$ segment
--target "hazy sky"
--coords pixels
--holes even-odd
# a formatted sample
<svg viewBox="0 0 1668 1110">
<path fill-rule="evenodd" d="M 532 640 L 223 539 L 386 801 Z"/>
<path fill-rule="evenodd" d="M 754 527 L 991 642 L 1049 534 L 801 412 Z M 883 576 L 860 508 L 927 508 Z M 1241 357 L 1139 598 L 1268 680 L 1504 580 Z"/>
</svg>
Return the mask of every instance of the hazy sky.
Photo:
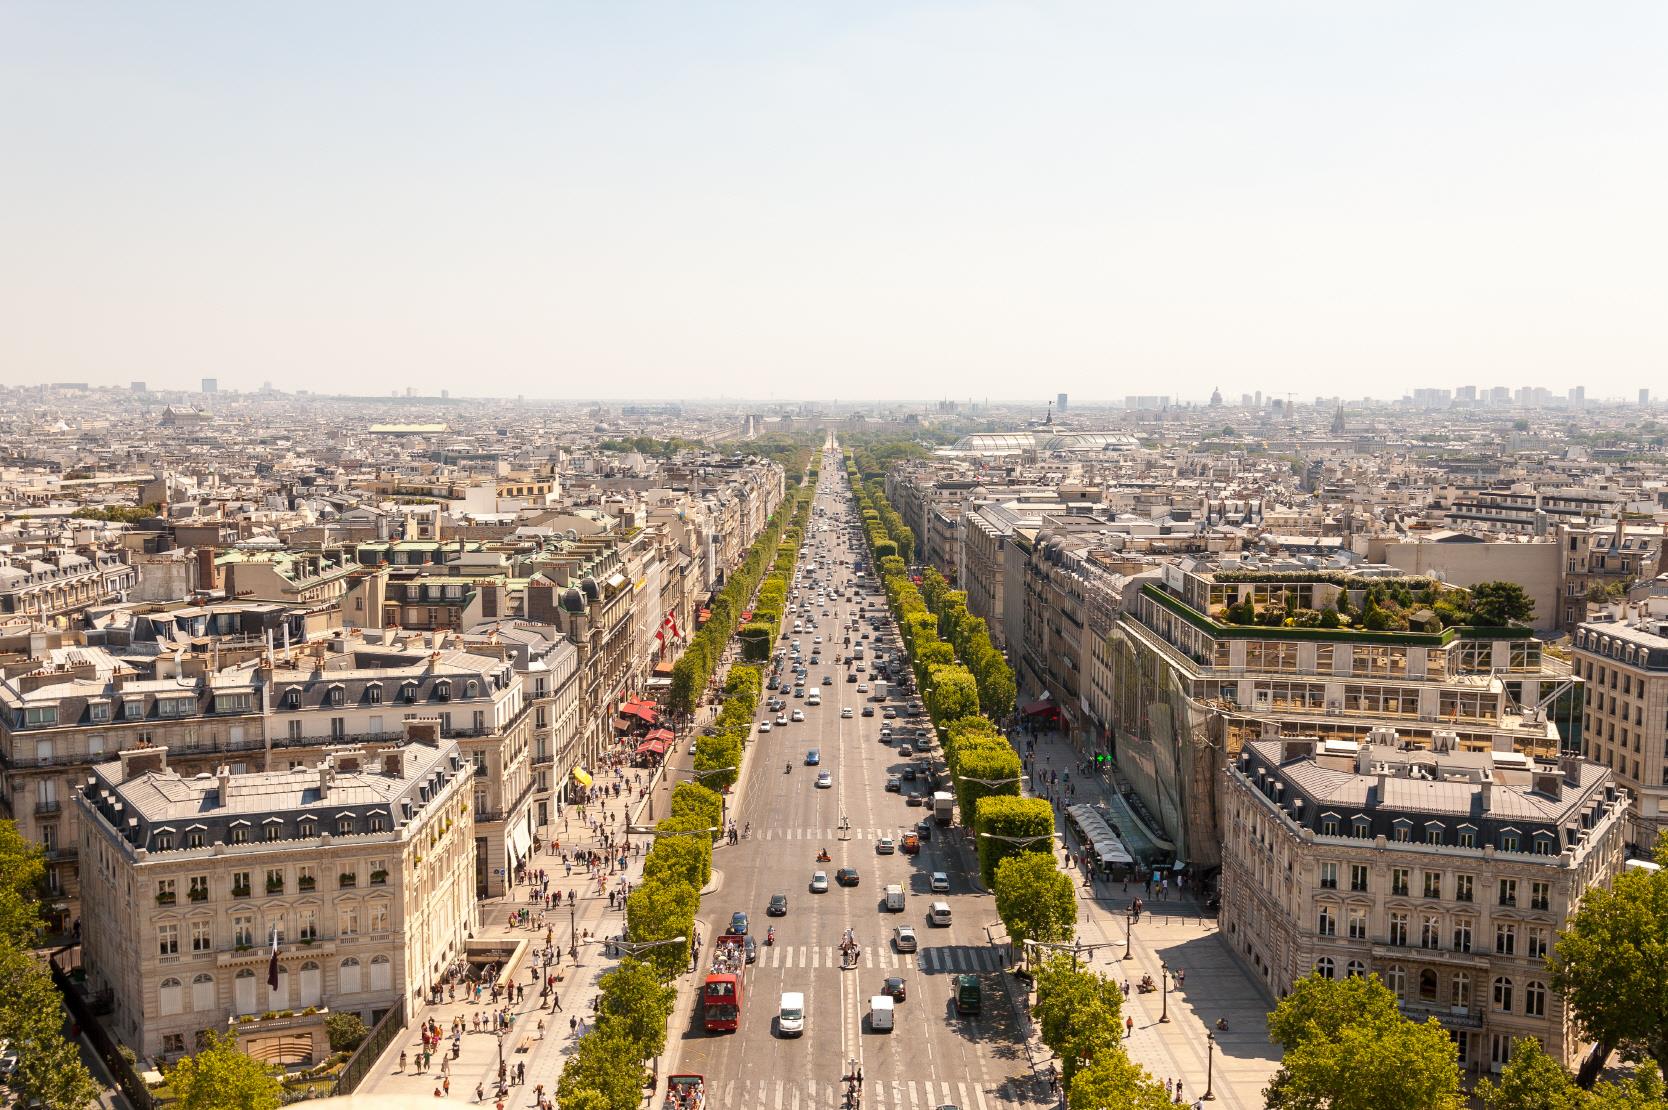
<svg viewBox="0 0 1668 1110">
<path fill-rule="evenodd" d="M 776 0 L 766 3 L 109 3 L 9 0 L 0 6 L 0 382 L 79 380 L 178 387 L 213 374 L 226 386 L 588 396 L 1120 398 L 1129 393 L 1284 392 L 1387 396 L 1418 384 L 1586 385 L 1589 396 L 1668 390 L 1668 5 L 1537 3 L 931 3 Z"/>
</svg>

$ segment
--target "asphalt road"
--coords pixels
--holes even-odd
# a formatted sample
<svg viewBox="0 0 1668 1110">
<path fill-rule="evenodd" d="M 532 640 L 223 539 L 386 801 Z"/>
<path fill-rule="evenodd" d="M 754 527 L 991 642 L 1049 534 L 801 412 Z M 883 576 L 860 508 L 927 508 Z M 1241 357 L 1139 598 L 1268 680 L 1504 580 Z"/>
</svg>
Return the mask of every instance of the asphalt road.
<svg viewBox="0 0 1668 1110">
<path fill-rule="evenodd" d="M 820 708 L 786 695 L 789 710 L 802 708 L 807 718 L 756 738 L 749 755 L 738 823 L 750 826 L 751 836 L 717 855 L 723 887 L 704 901 L 699 980 L 705 973 L 714 937 L 727 927 L 732 910 L 746 911 L 758 945 L 758 962 L 747 970 L 740 1031 L 708 1035 L 701 1026 L 698 997 L 672 1021 L 672 1071 L 706 1075 L 711 1110 L 793 1110 L 844 1105 L 842 1078 L 856 1062 L 864 1073 L 862 1105 L 928 1110 L 947 1105 L 976 1110 L 1039 1100 L 985 927 L 996 920 L 993 901 L 972 889 L 958 840 L 935 828 L 917 856 L 876 854 L 879 835 L 899 837 L 931 812 L 885 790 L 886 779 L 922 757 L 904 758 L 879 739 L 883 708 L 845 681 L 848 663 L 834 664 L 855 607 L 844 599 L 852 552 L 847 530 L 855 512 L 833 494 L 847 489 L 843 467 L 825 461 L 817 504 L 832 513 L 830 530 L 816 530 L 820 518 L 812 515 L 811 554 L 832 557 L 841 600 L 816 605 L 816 630 L 799 634 L 808 661 L 814 635 L 823 636 L 821 663 L 808 663 L 808 686 L 823 690 Z M 909 997 L 896 1007 L 896 1029 L 889 1033 L 870 1030 L 870 1000 L 893 974 L 904 979 Z M 977 973 L 983 986 L 983 1010 L 975 1019 L 954 1014 L 951 978 L 960 973 Z M 777 1034 L 780 995 L 790 990 L 806 995 L 806 1033 L 794 1040 Z M 929 926 L 926 909 L 934 897 L 949 901 L 954 922 L 946 928 Z M 842 969 L 839 948 L 845 930 L 852 929 L 862 952 L 854 969 Z M 893 945 L 894 927 L 914 925 L 920 951 L 900 954 Z M 896 883 L 907 891 L 903 912 L 884 911 L 884 887 Z M 861 885 L 845 888 L 831 882 L 838 867 L 857 867 Z M 949 874 L 950 893 L 931 895 L 928 881 L 935 870 Z M 778 892 L 789 899 L 785 917 L 766 917 L 767 903 Z M 827 894 L 808 890 L 815 870 L 826 870 L 831 880 Z M 885 610 L 878 586 L 860 599 Z M 832 773 L 832 787 L 815 787 L 818 770 Z M 804 765 L 810 748 L 820 749 L 821 767 Z M 774 946 L 763 943 L 770 925 L 777 929 Z M 861 717 L 864 704 L 876 704 L 876 716 Z M 828 864 L 815 861 L 822 847 L 833 856 Z M 884 635 L 896 644 L 889 614 Z M 926 794 L 925 782 L 904 786 Z"/>
</svg>

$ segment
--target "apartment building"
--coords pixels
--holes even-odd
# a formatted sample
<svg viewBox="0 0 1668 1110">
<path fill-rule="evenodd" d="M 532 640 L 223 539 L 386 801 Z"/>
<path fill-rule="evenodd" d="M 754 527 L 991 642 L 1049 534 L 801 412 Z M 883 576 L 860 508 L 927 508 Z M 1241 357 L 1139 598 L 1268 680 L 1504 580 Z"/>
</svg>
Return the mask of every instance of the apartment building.
<svg viewBox="0 0 1668 1110">
<path fill-rule="evenodd" d="M 138 573 L 118 552 L 90 548 L 84 551 L 63 549 L 13 555 L 0 554 L 0 616 L 26 618 L 44 623 L 58 620 L 135 587 Z"/>
<path fill-rule="evenodd" d="M 1668 827 L 1668 612 L 1635 609 L 1622 618 L 1581 623 L 1572 636 L 1573 669 L 1587 683 L 1581 751 L 1587 758 L 1610 769 L 1631 799 L 1627 836 L 1629 846 L 1648 856 L 1662 830 Z"/>
<path fill-rule="evenodd" d="M 559 788 L 579 763 L 578 744 L 582 714 L 579 702 L 580 671 L 578 649 L 556 627 L 524 621 L 505 620 L 479 625 L 463 637 L 464 646 L 473 654 L 508 658 L 515 666 L 532 713 L 534 786 L 533 805 L 535 826 L 544 824 L 561 815 L 565 795 Z"/>
<path fill-rule="evenodd" d="M 403 735 L 408 718 L 434 717 L 444 739 L 457 741 L 475 776 L 472 792 L 477 894 L 485 898 L 502 895 L 517 866 L 530 855 L 535 836 L 533 749 L 534 717 L 513 660 L 471 653 L 449 645 L 443 636 L 402 640 L 389 633 L 389 642 L 378 644 L 345 635 L 309 644 L 306 651 L 280 657 L 268 680 L 271 696 L 267 725 L 273 755 L 268 769 L 278 769 L 282 763 L 305 764 L 310 756 L 283 749 L 313 749 L 357 743 L 385 743 Z"/>
<path fill-rule="evenodd" d="M 134 666 L 97 647 L 51 648 L 40 660 L 29 660 L 0 681 L 0 803 L 23 835 L 44 846 L 47 861 L 48 921 L 53 931 L 66 932 L 81 915 L 78 870 L 78 811 L 69 803 L 91 767 L 127 749 L 166 746 L 175 752 L 175 765 L 185 773 L 198 773 L 226 764 L 240 772 L 265 765 L 262 681 L 251 666 L 213 674 L 203 658 L 157 658 L 153 673 L 142 675 Z"/>
<path fill-rule="evenodd" d="M 82 960 L 91 993 L 111 992 L 110 1032 L 143 1056 L 169 1060 L 194 1049 L 201 1029 L 234 1033 L 244 1051 L 259 1058 L 317 1062 L 330 1053 L 323 1023 L 330 1012 L 349 1011 L 372 1023 L 402 998 L 411 1004 L 461 953 L 478 920 L 474 883 L 472 770 L 456 743 L 439 740 L 438 721 L 414 722 L 408 743 L 339 749 L 314 766 L 243 774 L 188 775 L 169 765 L 166 747 L 135 748 L 95 767 L 77 796 L 86 898 L 99 909 L 83 922 Z M 276 986 L 269 977 L 275 937 L 278 955 Z"/>
<path fill-rule="evenodd" d="M 1508 1060 L 1513 1040 L 1533 1035 L 1556 1061 L 1573 1067 L 1583 1047 L 1545 966 L 1550 947 L 1589 887 L 1608 885 L 1623 868 L 1627 795 L 1607 769 L 1572 756 L 1549 762 L 1509 751 L 1463 752 L 1444 734 L 1429 749 L 1410 749 L 1388 728 L 1364 743 L 1277 735 L 1247 742 L 1223 771 L 1224 842 L 1220 926 L 1232 951 L 1274 1000 L 1310 971 L 1329 978 L 1375 974 L 1396 994 L 1403 1012 L 1415 1020 L 1437 1019 L 1455 1039 L 1461 1064 L 1472 1072 L 1498 1072 Z"/>
</svg>

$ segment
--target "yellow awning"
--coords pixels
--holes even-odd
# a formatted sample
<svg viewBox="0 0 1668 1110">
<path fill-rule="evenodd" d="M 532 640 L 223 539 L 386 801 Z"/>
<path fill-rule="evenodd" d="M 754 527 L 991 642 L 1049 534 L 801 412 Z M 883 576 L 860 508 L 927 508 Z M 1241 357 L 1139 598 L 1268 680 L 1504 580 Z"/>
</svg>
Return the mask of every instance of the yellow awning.
<svg viewBox="0 0 1668 1110">
<path fill-rule="evenodd" d="M 580 784 L 589 787 L 594 784 L 592 776 L 582 769 L 576 767 L 571 772 L 573 779 Z"/>
</svg>

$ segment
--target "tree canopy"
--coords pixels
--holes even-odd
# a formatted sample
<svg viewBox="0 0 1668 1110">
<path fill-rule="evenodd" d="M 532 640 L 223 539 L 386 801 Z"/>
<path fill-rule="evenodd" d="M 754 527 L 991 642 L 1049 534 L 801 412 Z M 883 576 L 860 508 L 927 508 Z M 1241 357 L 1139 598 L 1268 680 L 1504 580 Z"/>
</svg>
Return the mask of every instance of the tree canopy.
<svg viewBox="0 0 1668 1110">
<path fill-rule="evenodd" d="M 196 1052 L 180 1059 L 167 1073 L 168 1083 L 175 1096 L 174 1106 L 179 1110 L 276 1110 L 282 1102 L 282 1086 L 266 1065 L 243 1052 L 234 1035 L 219 1035 L 211 1031 L 207 1033 Z"/>
<path fill-rule="evenodd" d="M 997 912 L 1017 949 L 1027 940 L 1049 943 L 1066 942 L 1074 936 L 1077 908 L 1072 880 L 1055 865 L 1051 840 L 1039 844 L 1044 850 L 1031 850 L 1001 859 L 996 869 L 993 891 Z"/>
</svg>

